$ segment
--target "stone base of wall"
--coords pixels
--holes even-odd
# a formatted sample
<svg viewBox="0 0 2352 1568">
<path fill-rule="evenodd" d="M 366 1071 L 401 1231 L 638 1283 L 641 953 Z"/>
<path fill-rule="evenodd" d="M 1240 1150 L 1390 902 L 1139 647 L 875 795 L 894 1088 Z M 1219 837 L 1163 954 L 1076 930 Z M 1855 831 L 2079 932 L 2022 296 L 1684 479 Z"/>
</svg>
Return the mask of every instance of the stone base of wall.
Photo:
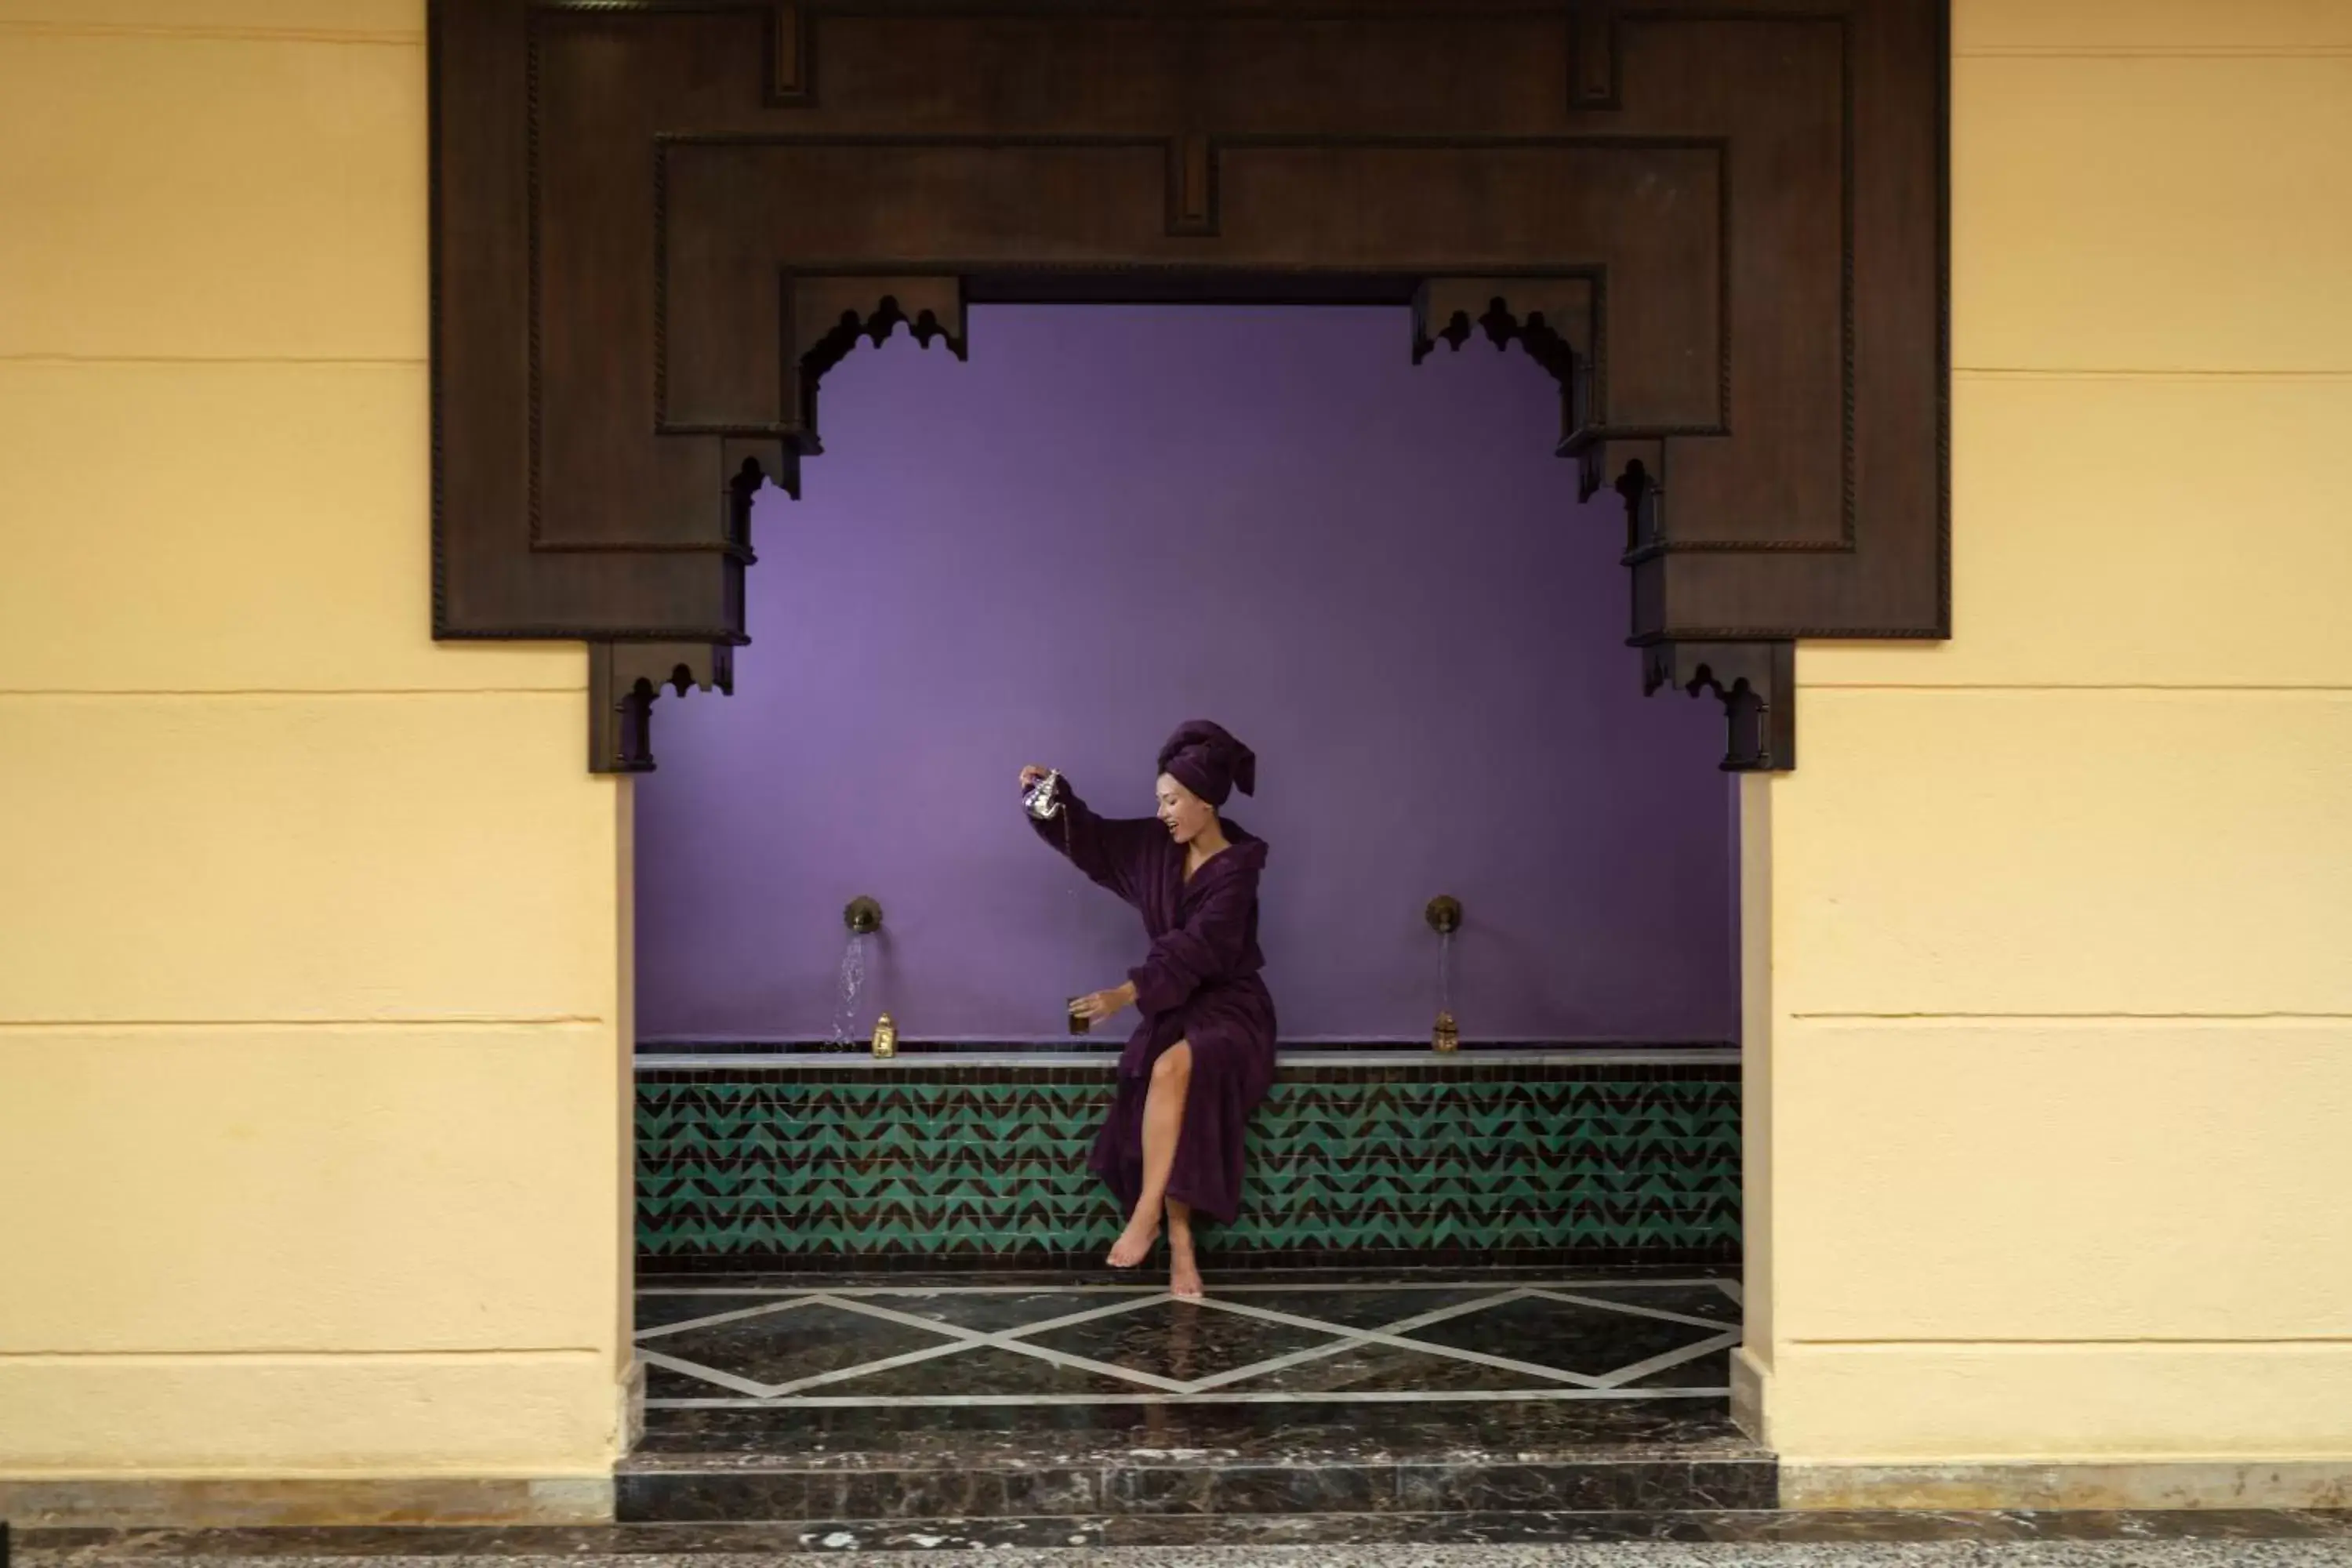
<svg viewBox="0 0 2352 1568">
<path fill-rule="evenodd" d="M 614 1517 L 614 1484 L 609 1478 L 124 1478 L 0 1479 L 0 1514 L 17 1528 L 230 1528 L 411 1524 L 483 1525 L 550 1525 L 608 1523 Z"/>
<path fill-rule="evenodd" d="M 2181 1509 L 2344 1509 L 2352 1506 L 2352 1460 L 2247 1462 L 2193 1461 L 1856 1465 L 1782 1460 L 1780 1494 L 1783 1509 L 1840 1510 L 2106 1510 Z"/>
</svg>

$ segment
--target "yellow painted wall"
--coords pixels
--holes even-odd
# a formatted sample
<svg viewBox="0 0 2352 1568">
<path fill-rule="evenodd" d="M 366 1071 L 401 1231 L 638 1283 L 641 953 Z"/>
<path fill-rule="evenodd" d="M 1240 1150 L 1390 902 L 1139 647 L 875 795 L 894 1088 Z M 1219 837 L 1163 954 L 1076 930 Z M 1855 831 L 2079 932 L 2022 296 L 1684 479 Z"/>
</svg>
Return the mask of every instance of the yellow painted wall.
<svg viewBox="0 0 2352 1568">
<path fill-rule="evenodd" d="M 584 772 L 584 663 L 579 648 L 436 647 L 429 628 L 425 60 L 423 0 L 0 0 L 0 428 L 8 437 L 0 520 L 0 1474 L 602 1475 L 615 1453 L 624 1300 L 625 792 Z"/>
<path fill-rule="evenodd" d="M 2352 1458 L 2352 5 L 2292 0 L 1957 0 L 1953 75 L 1955 639 L 1942 646 L 1809 646 L 1800 652 L 1801 770 L 1749 788 L 1750 826 L 1769 837 L 1769 886 L 1750 882 L 1770 967 L 1750 998 L 1769 1037 L 1751 1065 L 1754 1345 L 1769 1439 L 1789 1459 L 1902 1464 L 1969 1459 Z"/>
</svg>

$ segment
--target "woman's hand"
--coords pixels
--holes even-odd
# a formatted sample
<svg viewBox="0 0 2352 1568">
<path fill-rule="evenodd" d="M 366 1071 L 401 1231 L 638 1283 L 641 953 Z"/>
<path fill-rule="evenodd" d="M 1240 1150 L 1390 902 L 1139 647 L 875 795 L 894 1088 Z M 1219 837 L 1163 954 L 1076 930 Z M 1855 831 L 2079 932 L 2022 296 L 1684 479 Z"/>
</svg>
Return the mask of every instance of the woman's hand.
<svg viewBox="0 0 2352 1568">
<path fill-rule="evenodd" d="M 1021 789 L 1024 795 L 1037 784 L 1047 776 L 1053 770 L 1042 765 L 1031 764 L 1023 768 L 1020 777 Z"/>
<path fill-rule="evenodd" d="M 1086 1020 L 1089 1026 L 1103 1023 L 1136 1001 L 1136 990 L 1131 981 L 1118 986 L 1073 999 L 1069 1005 L 1072 1016 Z"/>
</svg>

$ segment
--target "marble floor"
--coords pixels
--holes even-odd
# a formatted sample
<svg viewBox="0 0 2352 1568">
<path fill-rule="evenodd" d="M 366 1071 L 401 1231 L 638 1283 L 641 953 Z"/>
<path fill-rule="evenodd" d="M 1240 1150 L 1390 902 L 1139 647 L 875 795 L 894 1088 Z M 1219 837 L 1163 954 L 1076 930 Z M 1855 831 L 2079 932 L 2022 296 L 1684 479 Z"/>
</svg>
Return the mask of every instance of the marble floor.
<svg viewBox="0 0 2352 1568">
<path fill-rule="evenodd" d="M 1214 1282 L 1207 1300 L 1185 1303 L 1151 1286 L 1113 1284 L 851 1281 L 650 1287 L 639 1292 L 637 1345 L 647 1372 L 647 1411 L 984 1406 L 1073 1406 L 1317 1402 L 1358 1404 L 1718 1401 L 1727 1397 L 1728 1353 L 1740 1339 L 1738 1280 L 1693 1271 L 1643 1276 L 1622 1270 L 1593 1275 L 1483 1276 L 1411 1279 L 1265 1278 Z"/>
<path fill-rule="evenodd" d="M 648 1285 L 639 1295 L 637 1344 L 646 1373 L 646 1435 L 615 1479 L 620 1518 L 645 1522 L 1276 1515 L 1549 1510 L 1672 1510 L 1771 1507 L 1778 1494 L 1775 1465 L 1728 1422 L 1727 1360 L 1741 1333 L 1738 1280 L 1702 1271 L 1618 1270 L 1213 1275 L 1208 1300 L 1186 1302 L 1127 1278 L 852 1277 Z"/>
</svg>

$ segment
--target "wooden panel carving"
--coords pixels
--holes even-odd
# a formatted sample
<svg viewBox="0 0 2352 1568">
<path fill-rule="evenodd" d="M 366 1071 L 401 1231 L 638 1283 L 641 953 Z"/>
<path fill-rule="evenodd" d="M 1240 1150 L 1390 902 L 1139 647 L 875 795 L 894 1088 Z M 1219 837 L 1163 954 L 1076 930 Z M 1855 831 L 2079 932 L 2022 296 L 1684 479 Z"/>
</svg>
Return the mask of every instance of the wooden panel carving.
<svg viewBox="0 0 2352 1568">
<path fill-rule="evenodd" d="M 742 624 L 750 493 L 764 476 L 798 493 L 826 369 L 898 331 L 962 354 L 967 305 L 1002 300 L 1388 301 L 1413 308 L 1415 356 L 1480 339 L 1528 352 L 1560 384 L 1561 455 L 1626 503 L 1631 626 L 1646 682 L 1718 695 L 1732 730 L 1727 768 L 1792 766 L 1794 641 L 1948 636 L 1945 12 L 1941 0 L 1626 0 L 1614 5 L 1469 0 L 845 0 L 805 5 L 749 0 L 436 0 L 433 10 L 435 631 L 443 637 L 583 638 L 602 650 L 593 766 L 649 768 L 648 705 L 675 672 L 724 689 Z"/>
</svg>

